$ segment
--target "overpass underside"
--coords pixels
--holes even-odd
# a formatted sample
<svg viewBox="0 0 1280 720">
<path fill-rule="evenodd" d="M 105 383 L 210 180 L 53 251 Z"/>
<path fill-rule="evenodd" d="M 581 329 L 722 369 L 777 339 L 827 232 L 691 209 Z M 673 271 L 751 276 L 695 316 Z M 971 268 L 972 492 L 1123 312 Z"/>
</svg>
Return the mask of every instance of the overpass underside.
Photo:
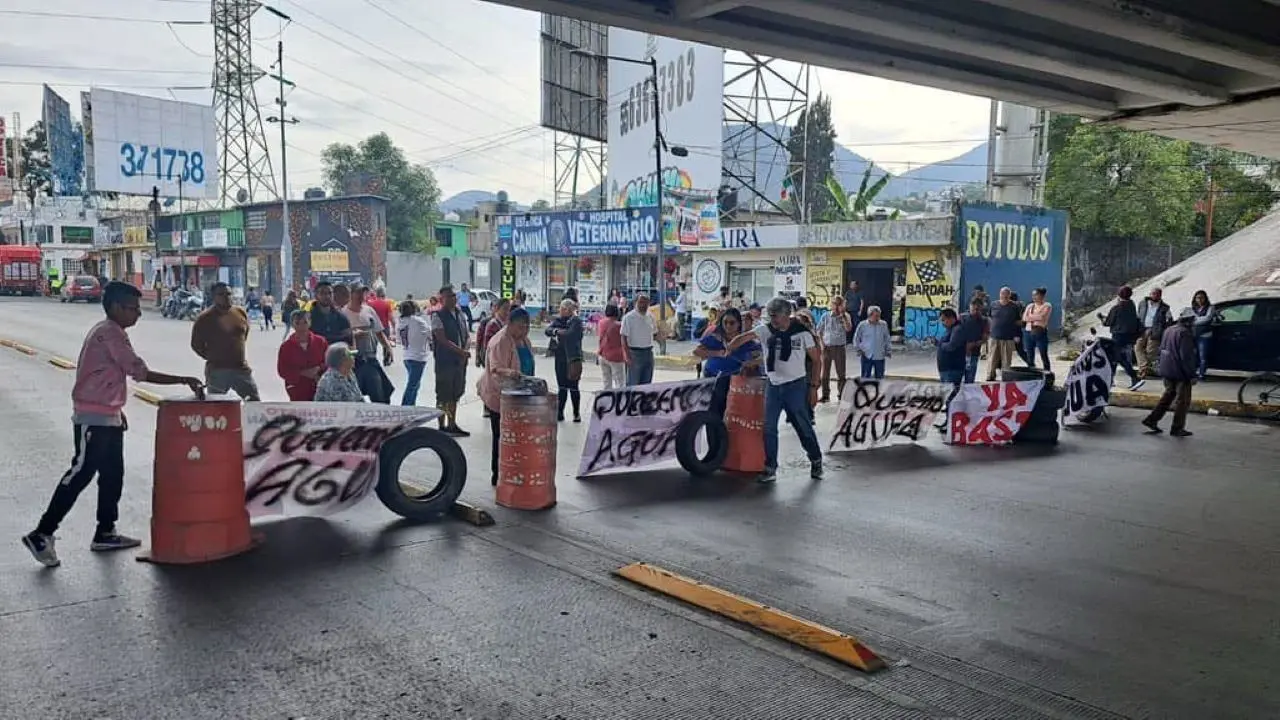
<svg viewBox="0 0 1280 720">
<path fill-rule="evenodd" d="M 1280 0 L 884 0 L 492 0 L 505 4 L 854 72 L 1081 115 L 1175 137 L 1280 159 Z"/>
</svg>

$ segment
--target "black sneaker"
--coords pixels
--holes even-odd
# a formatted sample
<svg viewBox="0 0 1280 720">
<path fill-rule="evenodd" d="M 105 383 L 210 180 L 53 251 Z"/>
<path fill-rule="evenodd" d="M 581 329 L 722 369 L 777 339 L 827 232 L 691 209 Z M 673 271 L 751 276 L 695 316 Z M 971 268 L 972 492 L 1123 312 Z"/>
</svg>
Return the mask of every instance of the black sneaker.
<svg viewBox="0 0 1280 720">
<path fill-rule="evenodd" d="M 115 531 L 96 534 L 90 546 L 90 551 L 101 552 L 105 552 L 129 549 L 138 547 L 142 544 L 140 540 L 120 534 Z"/>
<path fill-rule="evenodd" d="M 1163 432 L 1157 423 L 1148 419 L 1143 419 L 1142 424 L 1148 429 L 1146 434 L 1160 434 Z"/>
<path fill-rule="evenodd" d="M 1132 383 L 1128 389 L 1130 391 L 1135 392 L 1140 390 L 1146 383 L 1145 379 L 1139 379 Z"/>
<path fill-rule="evenodd" d="M 455 425 L 445 428 L 445 432 L 450 435 L 456 437 L 468 437 L 472 434 Z"/>
<path fill-rule="evenodd" d="M 60 561 L 55 550 L 55 540 L 53 536 L 33 532 L 20 538 L 23 544 L 37 561 L 48 568 L 59 567 Z"/>
<path fill-rule="evenodd" d="M 821 461 L 812 462 L 810 476 L 812 480 L 819 480 L 823 479 L 824 475 L 823 465 Z"/>
<path fill-rule="evenodd" d="M 1189 437 L 1193 436 L 1193 433 L 1183 428 L 1179 428 L 1171 430 L 1170 435 L 1173 437 Z"/>
<path fill-rule="evenodd" d="M 758 475 L 756 479 L 758 483 L 768 485 L 775 483 L 777 478 L 776 469 L 766 468 L 763 472 Z"/>
</svg>

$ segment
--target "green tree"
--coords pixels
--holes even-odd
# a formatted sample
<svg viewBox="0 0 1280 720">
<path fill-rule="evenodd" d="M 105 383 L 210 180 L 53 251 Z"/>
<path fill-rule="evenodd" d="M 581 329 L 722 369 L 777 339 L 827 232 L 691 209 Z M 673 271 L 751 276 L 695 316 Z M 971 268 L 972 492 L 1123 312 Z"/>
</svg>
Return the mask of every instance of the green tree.
<svg viewBox="0 0 1280 720">
<path fill-rule="evenodd" d="M 1208 195 L 1211 187 L 1213 194 L 1213 225 L 1211 237 L 1216 240 L 1227 236 L 1255 222 L 1270 210 L 1280 197 L 1271 185 L 1272 161 L 1220 148 L 1192 145 L 1189 155 L 1189 163 L 1203 175 L 1202 185 L 1205 189 L 1204 197 L 1197 197 L 1199 213 L 1193 235 L 1204 238 L 1208 217 Z"/>
<path fill-rule="evenodd" d="M 787 140 L 787 149 L 789 156 L 787 174 L 784 184 L 787 194 L 788 206 L 797 222 L 824 217 L 830 206 L 830 197 L 822 189 L 824 179 L 831 176 L 834 163 L 835 142 L 837 135 L 832 122 L 830 97 L 820 94 L 813 104 L 801 111 L 796 124 L 790 131 Z"/>
<path fill-rule="evenodd" d="M 433 173 L 424 165 L 410 163 L 401 148 L 397 147 L 386 133 L 378 133 L 367 138 L 354 146 L 341 143 L 330 144 L 322 153 L 324 182 L 333 194 L 344 194 L 353 180 L 364 178 L 363 187 L 373 186 L 390 201 L 387 214 L 387 243 L 390 250 L 430 252 L 433 246 L 431 231 L 432 223 L 438 216 L 440 191 Z"/>
<path fill-rule="evenodd" d="M 550 203 L 544 199 L 538 199 L 531 206 L 531 211 L 540 212 L 552 210 Z"/>
<path fill-rule="evenodd" d="M 868 164 L 857 191 L 852 193 L 848 192 L 834 175 L 827 175 L 825 188 L 829 201 L 829 206 L 822 219 L 827 222 L 838 222 L 857 221 L 870 219 L 869 212 L 874 201 L 891 179 L 891 174 L 885 173 L 873 183 L 870 179 L 875 166 Z M 900 210 L 894 210 L 887 219 L 899 219 Z"/>
<path fill-rule="evenodd" d="M 1193 233 L 1196 220 L 1196 201 L 1202 188 L 1201 175 L 1189 162 L 1190 143 L 1146 133 L 1087 123 L 1077 123 L 1072 127 L 1068 118 L 1061 122 L 1061 147 L 1050 155 L 1046 192 L 1047 205 L 1070 211 L 1072 226 L 1087 231 L 1111 236 L 1174 240 L 1184 239 Z M 1051 126 L 1051 148 L 1054 141 L 1054 130 Z"/>
<path fill-rule="evenodd" d="M 8 176 L 17 175 L 18 169 L 14 154 L 14 146 L 20 143 L 22 159 L 22 179 L 19 191 L 31 199 L 38 195 L 53 195 L 52 173 L 45 129 L 42 121 L 37 121 L 27 131 L 22 138 L 6 138 L 4 150 Z"/>
</svg>

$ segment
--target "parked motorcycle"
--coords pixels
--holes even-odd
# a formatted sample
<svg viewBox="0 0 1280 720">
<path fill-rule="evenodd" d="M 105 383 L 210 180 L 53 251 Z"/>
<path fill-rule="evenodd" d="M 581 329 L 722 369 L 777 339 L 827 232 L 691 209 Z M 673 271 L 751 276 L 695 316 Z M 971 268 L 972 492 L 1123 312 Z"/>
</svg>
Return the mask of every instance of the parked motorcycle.
<svg viewBox="0 0 1280 720">
<path fill-rule="evenodd" d="M 203 292 L 197 290 L 190 292 L 180 309 L 177 319 L 188 320 L 186 319 L 194 320 L 205 308 L 205 300 Z"/>
</svg>

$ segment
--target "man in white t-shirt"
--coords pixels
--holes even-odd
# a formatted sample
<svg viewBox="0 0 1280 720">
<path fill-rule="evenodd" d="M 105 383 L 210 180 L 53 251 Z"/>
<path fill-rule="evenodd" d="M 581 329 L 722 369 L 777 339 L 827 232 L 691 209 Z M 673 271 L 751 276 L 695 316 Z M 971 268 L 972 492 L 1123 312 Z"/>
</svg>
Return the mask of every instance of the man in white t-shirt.
<svg viewBox="0 0 1280 720">
<path fill-rule="evenodd" d="M 392 352 L 385 329 L 375 310 L 364 302 L 369 287 L 352 285 L 349 304 L 341 309 L 350 324 L 357 354 L 356 367 L 356 377 L 362 391 L 374 403 L 389 404 L 394 388 L 389 379 L 377 362 L 377 351 L 380 344 L 383 350 L 383 364 L 389 366 L 392 361 Z"/>
<path fill-rule="evenodd" d="M 654 362 L 654 354 L 653 349 L 657 330 L 652 318 L 648 315 L 649 301 L 648 295 L 640 294 L 635 297 L 635 307 L 623 316 L 620 331 L 622 339 L 624 359 L 627 370 L 627 386 L 652 384 L 653 380 Z"/>
<path fill-rule="evenodd" d="M 677 296 L 674 302 L 674 306 L 678 328 L 676 332 L 677 339 L 685 340 L 690 333 L 692 326 L 692 315 L 689 309 L 689 305 L 687 287 L 685 283 L 679 283 Z"/>
<path fill-rule="evenodd" d="M 806 367 L 806 357 L 812 360 L 812 367 L 821 368 L 820 354 L 813 334 L 799 322 L 793 322 L 791 301 L 778 297 L 769 302 L 766 309 L 768 320 L 757 325 L 753 330 L 741 334 L 727 345 L 729 353 L 751 340 L 757 340 L 764 349 L 767 380 L 765 400 L 764 430 L 765 448 L 765 469 L 758 479 L 763 483 L 775 482 L 778 463 L 778 427 L 781 414 L 786 411 L 811 462 L 811 479 L 818 480 L 823 477 L 822 451 L 814 429 L 811 400 L 819 384 L 817 378 L 811 377 Z"/>
</svg>

